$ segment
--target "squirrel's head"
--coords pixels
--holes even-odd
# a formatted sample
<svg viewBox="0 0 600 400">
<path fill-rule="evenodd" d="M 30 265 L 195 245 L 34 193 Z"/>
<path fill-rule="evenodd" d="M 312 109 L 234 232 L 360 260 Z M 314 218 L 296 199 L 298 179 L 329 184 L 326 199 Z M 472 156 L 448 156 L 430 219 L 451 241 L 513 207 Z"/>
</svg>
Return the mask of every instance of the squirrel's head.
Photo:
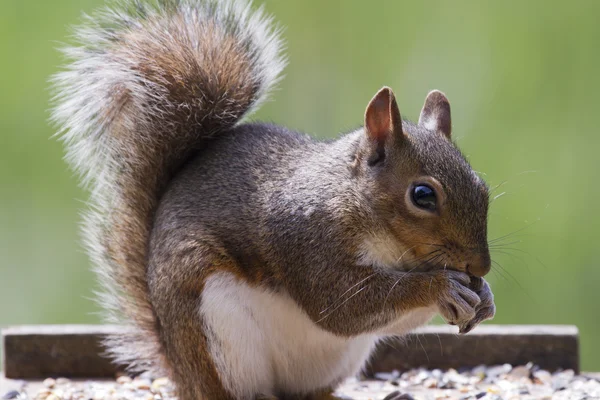
<svg viewBox="0 0 600 400">
<path fill-rule="evenodd" d="M 406 270 L 415 269 L 445 268 L 460 270 L 480 277 L 490 271 L 490 258 L 487 240 L 488 189 L 483 180 L 475 173 L 451 139 L 451 122 L 450 105 L 444 94 L 434 90 L 428 94 L 417 125 L 402 120 L 393 92 L 390 88 L 384 87 L 372 99 L 366 109 L 364 132 L 357 155 L 355 165 L 364 184 L 364 193 L 372 207 L 372 213 L 377 230 L 366 241 L 362 256 Z"/>
</svg>

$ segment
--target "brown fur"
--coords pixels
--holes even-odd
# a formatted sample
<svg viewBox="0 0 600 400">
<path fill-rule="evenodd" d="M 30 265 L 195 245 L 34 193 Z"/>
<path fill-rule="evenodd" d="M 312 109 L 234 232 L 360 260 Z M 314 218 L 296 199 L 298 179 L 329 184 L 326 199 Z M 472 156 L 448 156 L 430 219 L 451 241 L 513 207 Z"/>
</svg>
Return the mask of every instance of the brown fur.
<svg viewBox="0 0 600 400">
<path fill-rule="evenodd" d="M 342 338 L 380 331 L 414 309 L 437 307 L 448 322 L 459 324 L 464 332 L 494 314 L 493 297 L 487 284 L 472 285 L 470 274 L 482 276 L 490 269 L 487 242 L 487 189 L 450 140 L 450 108 L 446 98 L 439 92 L 429 96 L 422 115 L 436 123 L 428 126 L 402 121 L 392 89 L 382 88 L 369 104 L 365 114 L 365 127 L 331 142 L 320 142 L 302 134 L 269 124 L 240 124 L 240 120 L 262 100 L 282 67 L 278 40 L 266 21 L 208 0 L 159 0 L 156 6 L 131 2 L 132 11 L 108 13 L 111 18 L 80 32 L 83 44 L 69 51 L 76 61 L 56 79 L 60 90 L 54 118 L 63 124 L 70 157 L 90 183 L 95 210 L 89 218 L 87 236 L 91 253 L 108 290 L 105 297 L 131 329 L 128 334 L 109 339 L 108 346 L 117 361 L 130 364 L 134 370 L 150 368 L 167 372 L 176 384 L 180 400 L 231 398 L 208 347 L 227 345 L 199 313 L 206 280 L 216 272 L 227 272 L 254 288 L 288 296 L 321 328 Z M 389 265 L 359 262 L 365 241 L 377 234 L 405 253 Z M 428 183 L 438 192 L 438 208 L 430 213 L 419 209 L 407 197 L 413 185 Z M 335 377 L 326 386 L 311 388 L 305 393 L 288 393 L 288 388 L 277 388 L 281 398 L 332 399 L 331 389 L 345 377 Z"/>
<path fill-rule="evenodd" d="M 246 13 L 242 5 L 226 0 L 218 4 L 210 0 L 159 0 L 155 2 L 122 3 L 119 10 L 105 9 L 75 30 L 81 43 L 64 51 L 74 61 L 53 79 L 57 90 L 54 120 L 60 124 L 68 147 L 69 159 L 91 188 L 93 208 L 86 221 L 86 241 L 106 291 L 100 300 L 111 312 L 110 317 L 129 326 L 128 334 L 110 338 L 106 343 L 117 362 L 128 364 L 134 370 L 170 368 L 171 364 L 166 354 L 147 279 L 148 250 L 149 238 L 158 202 L 172 177 L 186 161 L 216 134 L 234 125 L 264 98 L 284 64 L 280 54 L 280 42 L 270 23 L 260 12 Z"/>
<path fill-rule="evenodd" d="M 115 131 L 113 146 L 131 150 L 125 153 L 120 161 L 122 166 L 119 182 L 121 204 L 113 209 L 109 224 L 110 234 L 106 235 L 107 254 L 117 266 L 113 272 L 123 291 L 135 300 L 123 311 L 144 331 L 143 341 L 155 335 L 157 323 L 148 294 L 146 271 L 148 239 L 157 202 L 171 176 L 198 146 L 221 127 L 231 125 L 250 108 L 257 89 L 253 84 L 253 73 L 249 68 L 245 52 L 234 39 L 211 24 L 205 27 L 187 25 L 178 14 L 171 18 L 145 21 L 143 29 L 130 31 L 115 52 L 114 58 L 134 56 L 148 62 L 132 65 L 151 85 L 155 85 L 165 98 L 159 102 L 152 101 L 142 106 L 159 110 L 158 117 L 151 117 L 146 121 L 135 121 L 126 109 L 132 101 L 128 92 L 122 91 L 115 103 L 120 109 L 111 113 L 122 115 L 123 120 L 114 119 Z M 200 48 L 192 50 L 190 41 L 205 34 L 200 29 L 207 29 L 210 40 L 202 42 Z M 162 29 L 170 31 L 171 35 L 167 40 Z M 202 59 L 207 55 L 213 57 L 210 63 Z M 180 105 L 165 108 L 164 104 Z M 215 81 L 215 75 L 224 79 Z M 210 118 L 211 113 L 219 118 Z M 136 145 L 145 142 L 145 146 Z"/>
</svg>

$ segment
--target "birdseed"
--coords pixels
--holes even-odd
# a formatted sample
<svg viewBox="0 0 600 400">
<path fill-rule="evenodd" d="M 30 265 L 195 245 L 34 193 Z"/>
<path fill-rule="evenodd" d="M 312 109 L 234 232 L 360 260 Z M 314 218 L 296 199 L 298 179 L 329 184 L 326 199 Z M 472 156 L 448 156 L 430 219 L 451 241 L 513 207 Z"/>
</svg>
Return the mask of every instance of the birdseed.
<svg viewBox="0 0 600 400">
<path fill-rule="evenodd" d="M 494 366 L 480 366 L 470 369 L 429 370 L 425 369 L 415 369 L 402 373 L 395 371 L 388 373 L 377 373 L 374 377 L 363 379 L 349 378 L 338 388 L 335 394 L 343 399 L 362 400 L 453 400 L 509 400 L 518 399 L 527 400 L 550 399 L 563 400 L 600 399 L 600 381 L 598 376 L 577 375 L 571 370 L 567 370 L 550 373 L 531 364 L 514 367 L 508 364 Z M 161 377 L 152 380 L 146 373 L 137 377 L 119 376 L 115 380 L 99 381 L 76 381 L 63 378 L 49 378 L 40 383 L 22 382 L 17 389 L 3 393 L 2 400 L 22 399 L 45 400 L 176 400 L 172 383 L 167 378 Z"/>
</svg>

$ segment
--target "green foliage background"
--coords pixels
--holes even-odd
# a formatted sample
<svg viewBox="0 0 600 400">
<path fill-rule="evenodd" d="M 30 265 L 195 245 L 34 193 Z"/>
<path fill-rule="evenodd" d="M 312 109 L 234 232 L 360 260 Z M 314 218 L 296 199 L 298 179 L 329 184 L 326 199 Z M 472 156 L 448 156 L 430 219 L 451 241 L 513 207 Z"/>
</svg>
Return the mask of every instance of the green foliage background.
<svg viewBox="0 0 600 400">
<path fill-rule="evenodd" d="M 576 324 L 581 330 L 582 361 L 584 370 L 600 370 L 600 322 L 598 308 L 600 301 L 598 257 L 600 185 L 598 181 L 600 63 L 600 2 L 594 0 L 554 1 L 371 1 L 267 0 L 266 7 L 286 29 L 290 67 L 274 99 L 255 116 L 328 138 L 360 125 L 366 103 L 381 86 L 388 85 L 395 89 L 403 116 L 415 120 L 427 92 L 435 87 L 446 92 L 452 103 L 455 138 L 476 169 L 485 173 L 490 186 L 502 185 L 493 193 L 500 196 L 491 206 L 490 239 L 513 233 L 504 250 L 493 252 L 493 259 L 502 265 L 488 276 L 496 295 L 498 312 L 495 324 Z M 47 121 L 49 103 L 48 78 L 62 62 L 55 48 L 68 37 L 68 26 L 78 21 L 82 11 L 89 12 L 101 4 L 101 0 L 1 0 L 0 11 L 0 325 L 51 323 L 92 323 L 100 321 L 92 297 L 94 280 L 78 241 L 78 213 L 85 208 L 86 193 L 76 187 L 76 179 L 62 160 L 63 151 Z"/>
</svg>

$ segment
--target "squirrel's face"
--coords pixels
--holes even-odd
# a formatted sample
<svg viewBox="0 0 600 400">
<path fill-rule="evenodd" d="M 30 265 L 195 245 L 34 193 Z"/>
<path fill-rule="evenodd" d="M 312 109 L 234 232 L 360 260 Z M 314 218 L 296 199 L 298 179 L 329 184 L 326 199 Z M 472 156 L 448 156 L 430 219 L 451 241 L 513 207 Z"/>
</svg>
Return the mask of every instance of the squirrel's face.
<svg viewBox="0 0 600 400">
<path fill-rule="evenodd" d="M 366 195 L 372 206 L 373 215 L 377 223 L 393 243 L 387 245 L 397 261 L 395 266 L 404 270 L 442 268 L 456 269 L 477 276 L 483 276 L 489 272 L 491 263 L 487 240 L 488 189 L 485 183 L 473 170 L 451 140 L 450 106 L 445 96 L 439 91 L 433 91 L 427 97 L 417 125 L 402 121 L 393 93 L 389 88 L 382 88 L 370 102 L 365 115 L 365 134 L 357 160 L 364 178 Z"/>
</svg>

